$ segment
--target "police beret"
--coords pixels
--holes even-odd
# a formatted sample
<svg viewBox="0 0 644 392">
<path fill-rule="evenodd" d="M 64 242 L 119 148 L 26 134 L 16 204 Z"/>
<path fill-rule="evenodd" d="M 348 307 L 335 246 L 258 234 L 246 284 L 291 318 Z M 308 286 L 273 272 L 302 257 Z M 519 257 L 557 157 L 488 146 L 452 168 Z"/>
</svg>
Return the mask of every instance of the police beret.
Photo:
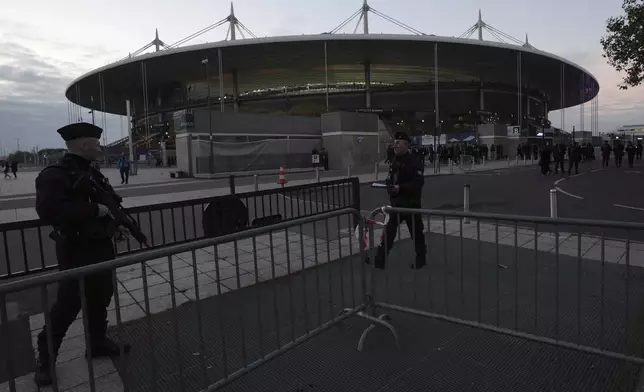
<svg viewBox="0 0 644 392">
<path fill-rule="evenodd" d="M 99 127 L 95 125 L 83 122 L 76 123 L 70 124 L 59 129 L 57 131 L 66 142 L 69 141 L 80 138 L 88 137 L 91 138 L 100 139 L 103 130 Z"/>
<path fill-rule="evenodd" d="M 394 138 L 396 140 L 403 140 L 409 142 L 410 142 L 411 139 L 410 138 L 405 132 L 396 132 Z"/>
</svg>

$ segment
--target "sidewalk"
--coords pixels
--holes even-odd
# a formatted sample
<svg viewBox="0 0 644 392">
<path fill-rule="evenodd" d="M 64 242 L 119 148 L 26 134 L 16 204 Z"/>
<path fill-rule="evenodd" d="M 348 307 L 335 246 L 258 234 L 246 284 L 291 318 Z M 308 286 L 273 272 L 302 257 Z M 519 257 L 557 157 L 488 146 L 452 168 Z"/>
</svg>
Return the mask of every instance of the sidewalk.
<svg viewBox="0 0 644 392">
<path fill-rule="evenodd" d="M 229 186 L 219 188 L 182 192 L 174 192 L 152 195 L 129 197 L 124 198 L 123 207 L 135 207 L 163 203 L 219 196 L 229 194 Z M 517 167 L 517 161 L 491 161 L 483 165 L 475 165 L 469 170 L 464 170 L 454 164 L 452 174 L 446 165 L 442 166 L 439 173 L 434 174 L 431 166 L 425 168 L 425 177 L 441 175 L 455 175 L 520 167 L 531 166 L 530 161 L 525 162 L 519 161 Z M 22 209 L 0 210 L 0 224 L 26 220 L 39 219 L 34 208 L 20 208 Z M 386 165 L 379 165 L 379 173 L 351 175 L 357 177 L 361 183 L 371 183 L 377 181 L 382 181 L 387 177 Z M 167 176 L 167 169 L 159 169 L 153 168 L 146 174 L 139 178 L 151 183 L 158 180 L 165 172 Z M 315 183 L 314 172 L 312 179 L 288 181 L 287 186 L 295 186 Z M 251 192 L 255 190 L 254 185 L 236 186 L 236 193 Z M 276 183 L 259 183 L 259 190 L 275 189 L 281 186 Z M 330 181 L 344 179 L 346 175 L 334 177 L 325 177 L 320 181 Z M 109 176 L 115 176 L 119 174 L 115 171 L 106 173 Z M 139 171 L 139 173 L 147 173 L 147 171 Z"/>
</svg>

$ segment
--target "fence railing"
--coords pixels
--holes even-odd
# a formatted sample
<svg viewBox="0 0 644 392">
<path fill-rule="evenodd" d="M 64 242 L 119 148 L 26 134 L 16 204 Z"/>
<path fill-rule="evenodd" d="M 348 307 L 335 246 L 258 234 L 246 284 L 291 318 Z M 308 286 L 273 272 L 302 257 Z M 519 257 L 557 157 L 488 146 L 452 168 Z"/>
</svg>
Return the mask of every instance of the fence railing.
<svg viewBox="0 0 644 392">
<path fill-rule="evenodd" d="M 363 295 L 366 291 L 366 266 L 362 262 L 364 251 L 351 236 L 340 236 L 341 228 L 352 228 L 355 219 L 364 227 L 357 210 L 341 209 L 210 239 L 204 239 L 121 257 L 114 260 L 78 268 L 40 275 L 0 284 L 0 327 L 8 325 L 7 298 L 13 294 L 28 291 L 39 291 L 43 310 L 50 307 L 47 285 L 58 284 L 59 289 L 78 293 L 82 317 L 71 324 L 67 339 L 75 339 L 74 349 L 78 358 L 71 359 L 64 342 L 58 352 L 52 342 L 51 323 L 60 323 L 55 313 L 45 312 L 45 318 L 33 333 L 45 331 L 47 358 L 58 357 L 59 361 L 82 361 L 86 370 L 74 375 L 74 385 L 83 384 L 88 390 L 102 390 L 106 372 L 81 356 L 86 348 L 92 357 L 91 337 L 88 322 L 88 309 L 97 309 L 85 287 L 91 287 L 94 279 L 111 276 L 115 304 L 108 312 L 108 319 L 113 325 L 107 334 L 116 338 L 121 354 L 117 361 L 118 375 L 128 390 L 155 390 L 161 386 L 168 390 L 211 390 L 235 380 L 285 351 L 292 349 L 353 315 L 361 317 L 384 326 L 389 325 L 364 313 Z M 4 387 L 12 392 L 32 382 L 33 377 L 8 357 L 21 348 L 13 344 L 11 330 L 7 327 L 0 336 L 9 354 L 0 366 L 9 377 Z M 53 383 L 60 386 L 69 383 L 68 374 L 56 373 L 56 361 L 49 361 Z M 126 297 L 135 295 L 123 288 L 141 286 L 134 304 Z M 152 275 L 162 275 L 163 283 L 152 286 Z M 339 258 L 347 262 L 332 263 Z"/>
<path fill-rule="evenodd" d="M 203 239 L 120 257 L 116 260 L 0 284 L 0 325 L 8 325 L 7 300 L 20 292 L 39 290 L 43 309 L 49 308 L 47 285 L 75 283 L 80 297 L 94 275 L 110 271 L 115 292 L 113 307 L 108 310 L 109 335 L 117 340 L 122 354 L 128 344 L 132 350 L 115 361 L 120 381 L 131 391 L 154 390 L 161 386 L 169 390 L 213 390 L 235 380 L 240 391 L 269 385 L 280 371 L 249 373 L 279 355 L 325 332 L 324 344 L 306 347 L 282 366 L 291 375 L 298 372 L 320 372 L 315 361 L 319 356 L 328 358 L 324 366 L 331 366 L 330 356 L 315 350 L 334 350 L 346 355 L 346 343 L 356 344 L 359 354 L 376 358 L 395 354 L 400 342 L 405 347 L 404 355 L 429 355 L 415 349 L 415 341 L 437 324 L 403 316 L 415 315 L 615 359 L 627 363 L 644 364 L 644 347 L 640 332 L 644 326 L 644 257 L 644 245 L 630 240 L 634 232 L 644 230 L 644 224 L 428 210 L 385 208 L 381 210 L 390 214 L 389 233 L 370 219 L 367 227 L 356 209 L 341 209 L 214 238 Z M 0 364 L 9 376 L 9 390 L 30 381 L 31 375 L 18 368 L 19 362 L 7 360 Z M 92 362 L 81 359 L 88 372 L 84 375 L 74 374 L 76 386 L 84 379 L 90 390 L 100 390 L 105 374 L 95 378 Z M 88 346 L 87 309 L 90 302 L 81 300 L 83 317 L 71 328 Z M 620 240 L 584 235 L 588 227 L 625 231 Z M 378 258 L 378 234 L 385 244 L 393 232 L 398 237 L 383 265 Z M 11 358 L 16 348 L 9 328 L 0 334 Z M 425 248 L 412 246 L 406 239 L 417 235 L 425 241 L 427 256 L 418 258 Z M 630 385 L 639 374 L 619 373 L 620 382 Z M 49 313 L 37 328 L 50 336 Z M 371 323 L 359 337 L 354 333 L 365 325 L 350 316 L 366 319 Z M 408 228 L 392 227 L 402 219 L 408 223 Z M 385 333 L 369 338 L 375 327 Z M 415 377 L 403 368 L 398 376 Z M 329 329 L 342 322 L 345 328 Z M 434 343 L 424 348 L 437 351 Z M 366 233 L 369 246 L 362 246 Z M 407 333 L 397 335 L 398 326 Z M 394 312 L 391 318 L 380 311 Z M 423 229 L 414 224 L 420 219 Z"/>
<path fill-rule="evenodd" d="M 414 238 L 419 227 L 414 223 L 421 221 L 428 254 L 425 274 L 415 274 L 410 270 L 396 268 L 384 275 L 372 275 L 370 286 L 375 300 L 374 307 L 437 319 L 639 364 L 644 364 L 644 341 L 641 334 L 644 324 L 644 243 L 631 240 L 644 234 L 644 224 L 576 219 L 557 219 L 540 217 L 394 208 L 374 210 L 373 217 L 384 211 L 389 215 L 389 230 L 380 225 L 368 227 L 371 245 L 378 236 L 385 244 L 392 233 L 400 238 Z M 401 256 L 394 246 L 385 268 L 390 269 Z M 405 253 L 410 264 L 414 262 L 414 247 L 409 243 Z M 377 263 L 377 251 L 371 247 L 369 257 Z M 395 227 L 398 222 L 408 224 L 407 228 Z M 611 239 L 605 238 L 603 231 L 610 231 Z"/>
<path fill-rule="evenodd" d="M 248 222 L 249 226 L 299 218 L 351 207 L 359 210 L 359 183 L 357 177 L 344 179 L 242 193 L 235 193 L 248 209 Z M 0 265 L 0 280 L 49 270 L 57 267 L 55 242 L 49 238 L 51 227 L 45 225 L 39 220 L 22 221 L 0 224 L 0 260 L 4 260 Z M 143 232 L 148 238 L 149 245 L 153 248 L 204 238 L 204 211 L 217 197 L 195 199 L 129 208 L 127 210 L 139 224 Z M 115 242 L 117 252 L 122 255 L 140 251 L 142 246 L 134 240 L 128 240 L 124 242 Z"/>
</svg>

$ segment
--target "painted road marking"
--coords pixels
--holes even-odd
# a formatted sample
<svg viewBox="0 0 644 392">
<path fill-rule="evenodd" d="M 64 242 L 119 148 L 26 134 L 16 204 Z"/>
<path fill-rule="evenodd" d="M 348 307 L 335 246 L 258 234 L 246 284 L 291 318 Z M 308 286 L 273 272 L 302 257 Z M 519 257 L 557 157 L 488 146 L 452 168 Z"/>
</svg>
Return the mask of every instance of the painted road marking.
<svg viewBox="0 0 644 392">
<path fill-rule="evenodd" d="M 644 208 L 634 207 L 632 206 L 628 206 L 619 204 L 615 204 L 612 206 L 617 207 L 629 209 L 641 211 L 644 211 Z"/>
<path fill-rule="evenodd" d="M 578 199 L 583 200 L 584 198 L 580 196 L 575 195 L 565 191 L 558 187 L 556 187 L 556 189 L 557 191 L 562 193 L 568 196 Z"/>
<path fill-rule="evenodd" d="M 559 184 L 561 182 L 565 180 L 566 180 L 566 178 L 562 178 L 554 182 L 554 184 L 555 186 Z"/>
</svg>

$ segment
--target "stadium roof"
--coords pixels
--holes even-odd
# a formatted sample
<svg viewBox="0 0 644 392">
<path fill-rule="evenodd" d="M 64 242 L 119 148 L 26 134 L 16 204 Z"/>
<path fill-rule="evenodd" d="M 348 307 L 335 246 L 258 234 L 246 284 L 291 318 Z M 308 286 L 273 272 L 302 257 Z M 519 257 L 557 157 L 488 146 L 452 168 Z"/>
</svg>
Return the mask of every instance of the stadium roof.
<svg viewBox="0 0 644 392">
<path fill-rule="evenodd" d="M 424 34 L 416 31 L 418 35 L 398 34 L 330 34 L 256 38 L 216 42 L 180 47 L 175 45 L 163 50 L 127 58 L 94 70 L 74 80 L 66 90 L 66 97 L 75 104 L 101 111 L 101 84 L 104 88 L 105 112 L 125 115 L 125 99 L 141 100 L 144 80 L 150 92 L 158 86 L 183 85 L 206 80 L 202 60 L 208 57 L 212 76 L 217 76 L 219 60 L 218 53 L 222 53 L 222 73 L 229 74 L 234 70 L 238 75 L 239 91 L 306 84 L 309 78 L 319 78 L 326 64 L 331 71 L 342 74 L 341 68 L 367 62 L 385 69 L 381 74 L 397 80 L 413 77 L 412 73 L 433 74 L 434 62 L 434 44 L 438 43 L 438 63 L 439 73 L 439 81 L 462 80 L 476 80 L 480 77 L 486 81 L 517 85 L 517 52 L 522 55 L 521 84 L 544 91 L 552 98 L 548 109 L 555 110 L 562 107 L 559 99 L 561 88 L 560 73 L 564 67 L 564 107 L 576 106 L 595 97 L 599 91 L 598 81 L 587 70 L 561 57 L 536 49 L 527 43 L 520 45 L 464 38 L 444 37 Z M 463 35 L 471 34 L 478 29 L 480 39 L 482 28 L 491 27 L 480 20 Z M 217 23 L 230 20 L 233 37 L 237 20 L 231 11 L 231 16 Z M 149 45 L 166 46 L 158 37 Z M 361 12 L 372 11 L 365 2 Z M 145 79 L 142 70 L 145 63 Z M 99 73 L 103 83 L 99 83 Z"/>
</svg>

